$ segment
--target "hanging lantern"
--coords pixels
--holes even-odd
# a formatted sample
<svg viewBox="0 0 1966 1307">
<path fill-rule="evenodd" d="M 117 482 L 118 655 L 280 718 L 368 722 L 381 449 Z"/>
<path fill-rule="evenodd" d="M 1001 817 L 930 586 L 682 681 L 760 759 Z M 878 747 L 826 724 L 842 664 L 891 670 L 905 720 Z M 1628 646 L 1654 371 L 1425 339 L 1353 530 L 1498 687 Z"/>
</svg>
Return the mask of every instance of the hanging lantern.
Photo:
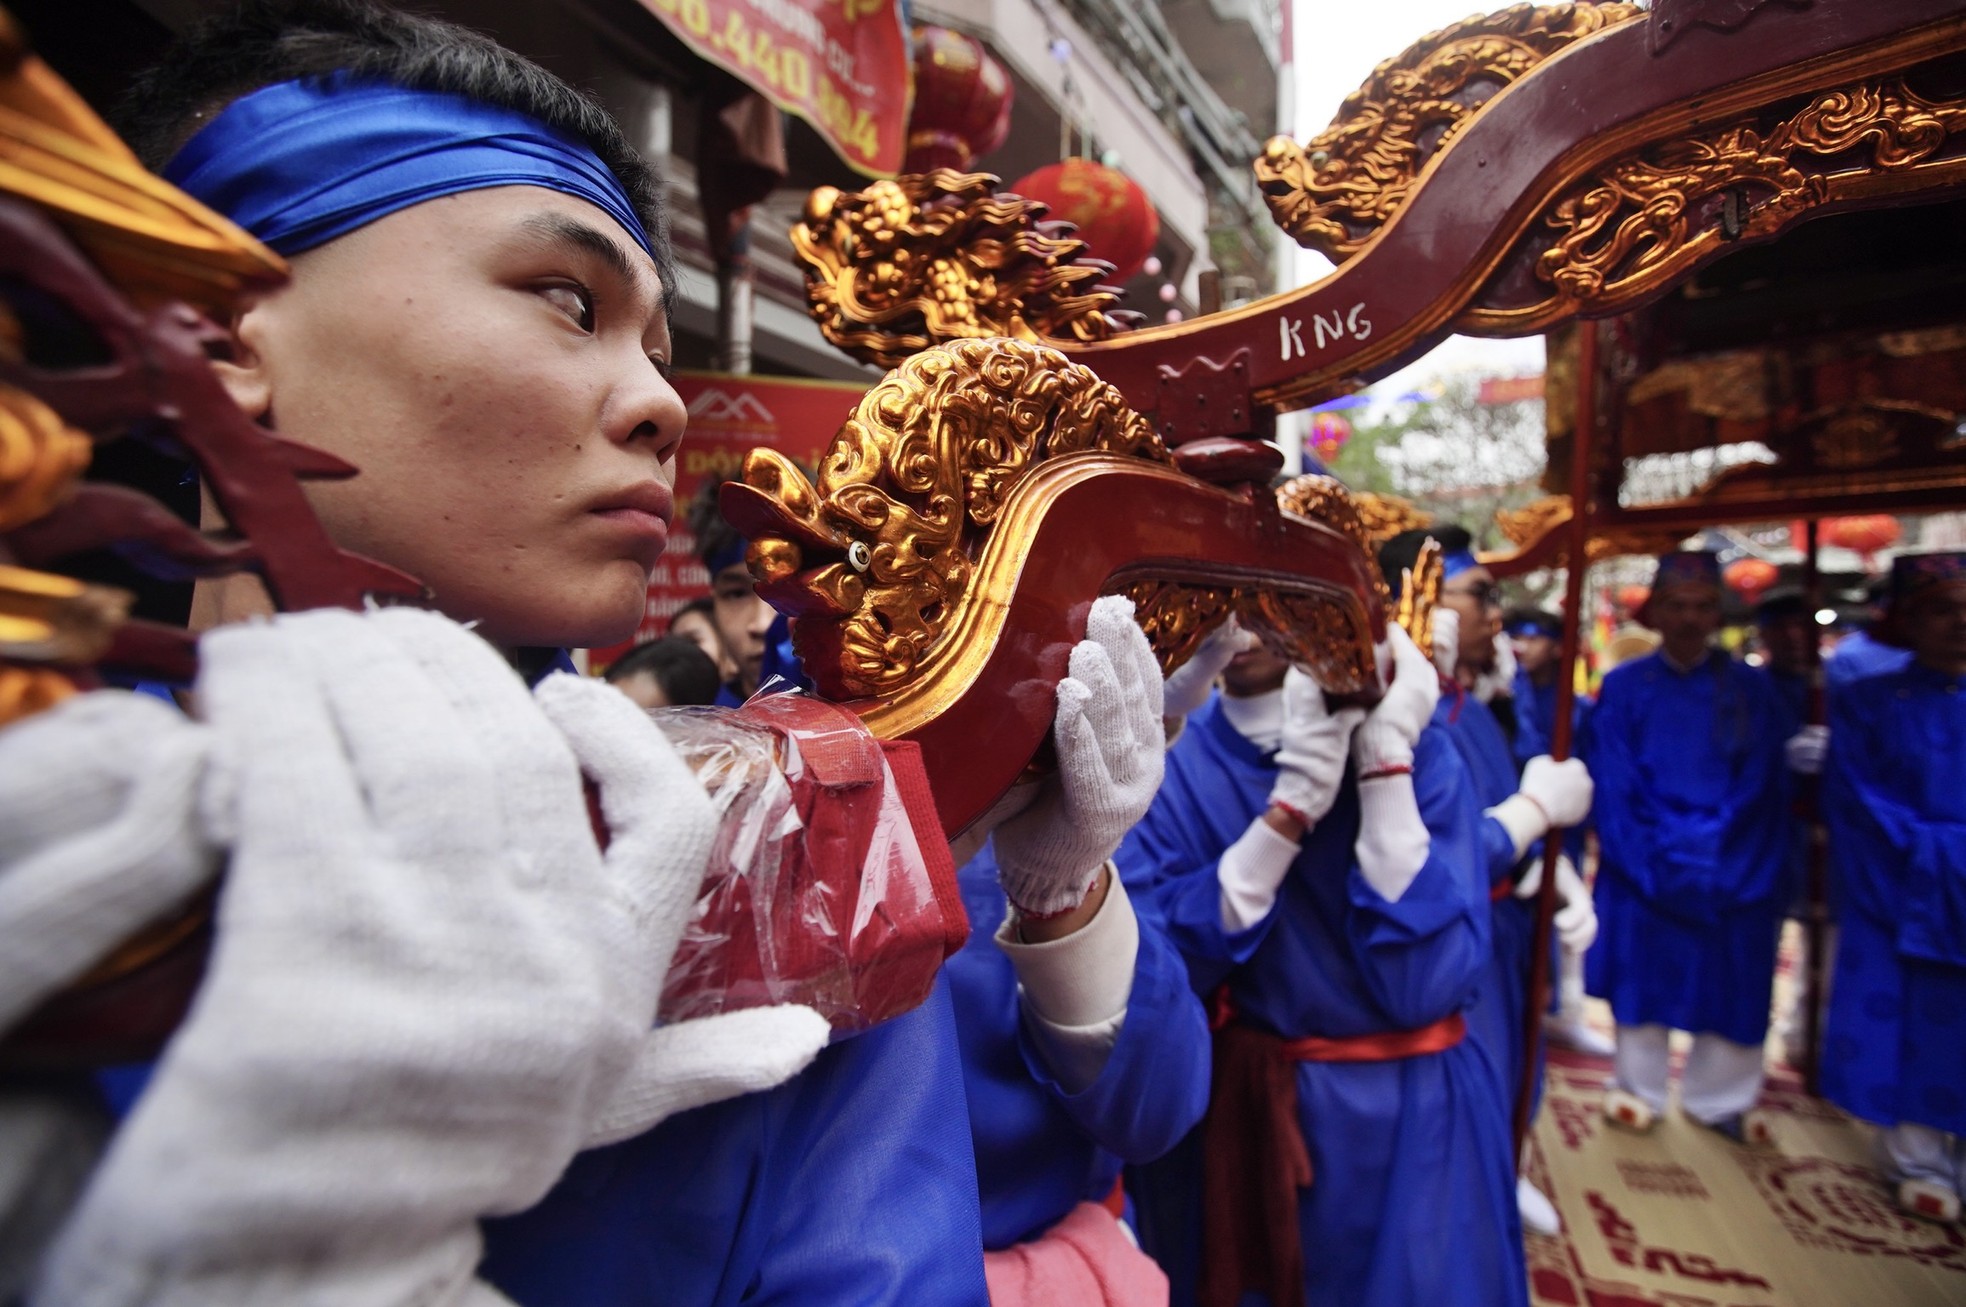
<svg viewBox="0 0 1966 1307">
<path fill-rule="evenodd" d="M 974 161 L 999 147 L 1008 133 L 1014 93 L 1006 69 L 974 38 L 940 27 L 915 27 L 915 96 L 909 120 L 907 152 L 901 172 L 916 175 L 940 166 L 967 171 Z"/>
<path fill-rule="evenodd" d="M 1857 552 L 1863 557 L 1867 571 L 1871 566 L 1871 556 L 1901 539 L 1901 529 L 1895 517 L 1882 514 L 1825 519 L 1821 536 L 1828 543 Z"/>
<path fill-rule="evenodd" d="M 1723 578 L 1727 584 L 1738 592 L 1750 603 L 1755 603 L 1760 594 L 1775 583 L 1779 574 L 1776 565 L 1764 559 L 1753 557 L 1744 557 L 1729 564 L 1723 571 Z"/>
<path fill-rule="evenodd" d="M 1635 614 L 1642 608 L 1649 597 L 1650 592 L 1648 587 L 1634 584 L 1621 587 L 1617 592 L 1616 598 L 1619 606 L 1627 616 Z"/>
<path fill-rule="evenodd" d="M 1073 158 L 1041 168 L 1005 188 L 1010 192 L 1048 205 L 1050 219 L 1073 223 L 1090 256 L 1114 265 L 1113 281 L 1121 284 L 1142 270 L 1158 239 L 1161 221 L 1143 189 L 1127 175 L 1094 160 Z"/>
<path fill-rule="evenodd" d="M 1321 461 L 1330 462 L 1348 442 L 1354 431 L 1348 420 L 1336 412 L 1320 411 L 1313 415 L 1310 432 L 1310 439 L 1314 452 Z"/>
</svg>

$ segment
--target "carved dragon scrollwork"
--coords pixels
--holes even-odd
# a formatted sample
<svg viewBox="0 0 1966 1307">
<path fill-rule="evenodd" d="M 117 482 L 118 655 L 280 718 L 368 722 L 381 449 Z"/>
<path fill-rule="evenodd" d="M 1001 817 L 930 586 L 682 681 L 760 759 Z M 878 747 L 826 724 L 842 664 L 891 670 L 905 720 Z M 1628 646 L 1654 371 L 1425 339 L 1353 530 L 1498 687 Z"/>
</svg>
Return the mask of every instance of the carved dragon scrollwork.
<svg viewBox="0 0 1966 1307">
<path fill-rule="evenodd" d="M 1680 278 L 1726 240 L 1767 237 L 1824 205 L 1895 184 L 1892 179 L 1924 168 L 1966 174 L 1952 145 L 1966 129 L 1966 96 L 1929 99 L 1895 76 L 1818 91 L 1802 107 L 1773 123 L 1753 117 L 1642 147 L 1604 165 L 1551 201 L 1523 241 L 1532 257 L 1534 298 L 1490 291 L 1461 321 L 1465 329 L 1515 334 L 1583 312 L 1599 313 L 1625 307 Z"/>
<path fill-rule="evenodd" d="M 1258 181 L 1278 225 L 1300 243 L 1340 262 L 1354 254 L 1400 210 L 1425 164 L 1491 96 L 1575 42 L 1644 13 L 1635 3 L 1517 5 L 1496 13 L 1474 17 L 1424 37 L 1401 54 L 1378 65 L 1368 80 L 1344 101 L 1331 127 L 1302 145 L 1287 136 L 1272 137 L 1254 166 Z"/>
<path fill-rule="evenodd" d="M 856 194 L 824 186 L 813 192 L 791 241 L 805 269 L 809 307 L 826 340 L 858 360 L 890 368 L 933 344 L 965 338 L 1008 337 L 1028 341 L 1096 342 L 1108 339 L 1136 322 L 1139 315 L 1116 311 L 1119 293 L 1100 285 L 1111 266 L 1085 257 L 1086 246 L 1064 224 L 1045 221 L 1046 205 L 996 191 L 997 177 L 940 169 L 881 181 Z"/>
<path fill-rule="evenodd" d="M 842 656 L 806 657 L 813 668 L 841 667 L 841 683 L 821 688 L 844 698 L 879 695 L 910 679 L 935 652 L 970 576 L 975 551 L 997 521 L 1009 494 L 1039 463 L 1074 453 L 1110 453 L 1172 466 L 1159 434 L 1091 371 L 1047 347 L 1011 340 L 960 340 L 912 356 L 865 395 L 819 465 L 816 485 L 788 460 L 768 449 L 753 450 L 745 465 L 744 482 L 724 510 L 753 542 L 748 557 L 762 596 L 787 613 L 843 618 L 836 630 Z M 801 638 L 820 625 L 801 623 Z"/>
</svg>

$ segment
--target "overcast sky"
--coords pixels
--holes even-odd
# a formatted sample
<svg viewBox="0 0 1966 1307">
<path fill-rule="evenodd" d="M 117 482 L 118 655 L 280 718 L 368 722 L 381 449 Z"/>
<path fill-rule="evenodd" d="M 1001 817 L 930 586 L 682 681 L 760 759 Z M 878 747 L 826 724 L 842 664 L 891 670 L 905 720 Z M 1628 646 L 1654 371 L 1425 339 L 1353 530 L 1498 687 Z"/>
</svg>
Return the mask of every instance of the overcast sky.
<svg viewBox="0 0 1966 1307">
<path fill-rule="evenodd" d="M 1354 0 L 1284 0 L 1294 4 L 1295 134 L 1301 142 L 1330 124 L 1345 96 L 1358 88 L 1376 64 L 1397 54 L 1422 36 L 1488 8 L 1503 8 L 1507 0 Z M 1521 340 L 1489 341 L 1455 336 L 1418 363 L 1374 386 L 1375 392 L 1398 394 L 1444 373 L 1469 371 L 1484 375 L 1529 375 L 1543 371 L 1543 348 L 1541 336 Z M 1297 282 L 1306 283 L 1326 273 L 1331 265 L 1319 255 L 1300 250 Z"/>
</svg>

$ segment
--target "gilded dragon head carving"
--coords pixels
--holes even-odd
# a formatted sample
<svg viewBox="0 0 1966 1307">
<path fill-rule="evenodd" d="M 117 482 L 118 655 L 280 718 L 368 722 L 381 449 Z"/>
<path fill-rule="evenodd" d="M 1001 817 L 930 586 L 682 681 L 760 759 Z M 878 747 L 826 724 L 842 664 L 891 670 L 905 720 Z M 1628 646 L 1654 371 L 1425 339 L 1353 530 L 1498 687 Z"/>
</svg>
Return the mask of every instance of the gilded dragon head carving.
<svg viewBox="0 0 1966 1307">
<path fill-rule="evenodd" d="M 1085 257 L 1086 245 L 1069 234 L 1069 224 L 1045 222 L 1046 205 L 996 191 L 996 177 L 940 169 L 881 181 L 856 194 L 821 186 L 808 200 L 803 220 L 792 231 L 793 248 L 805 266 L 809 307 L 827 341 L 856 358 L 887 368 L 936 343 L 967 338 L 1008 337 L 1028 341 L 1101 341 L 1129 327 L 1136 316 L 1114 311 L 1120 295 L 1100 285 L 1111 266 Z"/>
<path fill-rule="evenodd" d="M 913 355 L 868 392 L 828 449 L 813 481 L 782 455 L 760 447 L 747 457 L 742 482 L 724 488 L 724 514 L 752 541 L 747 558 L 762 595 L 781 611 L 806 619 L 797 626 L 801 655 L 825 693 L 842 699 L 881 695 L 908 681 L 937 652 L 970 579 L 974 557 L 1018 485 L 1041 463 L 1081 452 L 1114 454 L 1171 465 L 1171 458 L 1153 425 L 1128 408 L 1117 390 L 1051 348 L 1019 340 L 959 340 Z"/>
<path fill-rule="evenodd" d="M 1378 65 L 1364 84 L 1344 101 L 1332 125 L 1302 146 L 1286 135 L 1272 138 L 1255 164 L 1257 179 L 1278 224 L 1301 244 L 1341 263 L 1386 225 L 1404 203 L 1425 164 L 1489 98 L 1559 51 L 1612 25 L 1640 16 L 1645 11 L 1630 3 L 1522 5 L 1464 20 L 1421 39 L 1401 54 Z"/>
</svg>

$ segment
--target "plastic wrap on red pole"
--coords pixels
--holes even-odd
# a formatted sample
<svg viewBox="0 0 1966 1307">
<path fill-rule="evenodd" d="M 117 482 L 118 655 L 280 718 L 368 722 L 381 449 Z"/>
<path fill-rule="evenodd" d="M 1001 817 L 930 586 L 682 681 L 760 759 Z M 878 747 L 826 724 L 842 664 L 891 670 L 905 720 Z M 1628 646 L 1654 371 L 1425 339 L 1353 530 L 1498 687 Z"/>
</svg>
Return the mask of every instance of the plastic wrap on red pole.
<svg viewBox="0 0 1966 1307">
<path fill-rule="evenodd" d="M 841 1030 L 862 1030 L 912 1009 L 926 998 L 942 963 L 968 936 L 952 863 L 914 745 L 880 742 L 851 712 L 809 696 L 783 693 L 753 700 L 739 710 L 679 709 L 658 711 L 654 718 L 702 780 L 722 820 L 696 907 L 670 967 L 659 1012 L 666 1022 L 783 1002 L 812 1006 Z"/>
<path fill-rule="evenodd" d="M 1599 326 L 1594 322 L 1580 323 L 1576 420 L 1571 443 L 1569 489 L 1572 513 L 1566 528 L 1566 573 L 1563 627 L 1554 717 L 1551 727 L 1551 756 L 1561 761 L 1571 756 L 1576 674 L 1590 517 L 1590 473 L 1597 414 Z M 1528 1128 L 1542 1037 L 1542 1017 L 1550 999 L 1549 945 L 1557 903 L 1556 868 L 1562 853 L 1562 829 L 1551 829 L 1545 837 L 1543 874 L 1537 896 L 1528 991 L 1524 1014 L 1524 1057 L 1514 1104 L 1513 1129 L 1518 1165 Z"/>
</svg>

